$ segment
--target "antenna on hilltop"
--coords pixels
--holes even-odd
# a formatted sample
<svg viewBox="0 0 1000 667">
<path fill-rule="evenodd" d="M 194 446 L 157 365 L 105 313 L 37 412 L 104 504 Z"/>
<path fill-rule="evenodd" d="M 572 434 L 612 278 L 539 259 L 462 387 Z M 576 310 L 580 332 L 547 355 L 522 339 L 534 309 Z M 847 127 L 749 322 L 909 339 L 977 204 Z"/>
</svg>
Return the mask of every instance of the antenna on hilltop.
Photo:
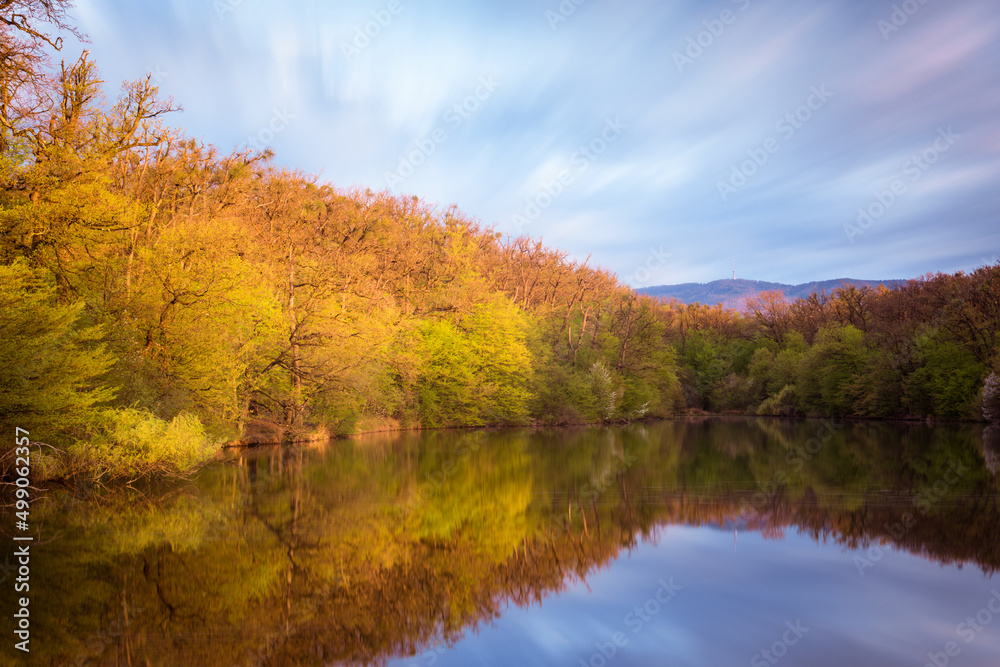
<svg viewBox="0 0 1000 667">
<path fill-rule="evenodd" d="M 734 258 L 733 267 L 733 280 L 737 279 L 736 278 L 736 261 Z"/>
</svg>

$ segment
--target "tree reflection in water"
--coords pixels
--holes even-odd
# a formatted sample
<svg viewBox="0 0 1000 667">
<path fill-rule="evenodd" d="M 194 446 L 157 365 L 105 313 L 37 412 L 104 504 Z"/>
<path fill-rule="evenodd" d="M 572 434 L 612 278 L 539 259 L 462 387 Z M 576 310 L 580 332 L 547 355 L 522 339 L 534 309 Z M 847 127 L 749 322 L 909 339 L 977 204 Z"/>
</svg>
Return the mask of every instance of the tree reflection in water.
<svg viewBox="0 0 1000 667">
<path fill-rule="evenodd" d="M 67 491 L 55 492 L 35 510 L 48 543 L 38 549 L 32 588 L 35 636 L 46 638 L 34 658 L 55 664 L 375 664 L 453 642 L 499 617 L 509 605 L 530 606 L 588 576 L 669 525 L 713 525 L 780 538 L 790 529 L 855 550 L 886 544 L 943 564 L 972 565 L 991 575 L 1000 561 L 996 435 L 972 426 L 849 425 L 838 429 L 805 460 L 800 454 L 820 423 L 718 418 L 575 430 L 429 432 L 334 441 L 320 448 L 251 450 L 208 469 L 183 489 L 139 496 L 74 500 Z M 953 483 L 935 487 L 956 464 L 966 471 Z M 914 519 L 898 530 L 906 512 Z"/>
</svg>

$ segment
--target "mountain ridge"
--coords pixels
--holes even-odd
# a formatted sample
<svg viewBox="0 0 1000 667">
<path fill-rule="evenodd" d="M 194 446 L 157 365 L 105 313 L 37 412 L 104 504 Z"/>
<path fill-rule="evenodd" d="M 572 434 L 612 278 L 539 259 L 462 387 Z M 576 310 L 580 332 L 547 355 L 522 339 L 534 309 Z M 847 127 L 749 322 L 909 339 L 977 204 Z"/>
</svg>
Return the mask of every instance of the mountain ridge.
<svg viewBox="0 0 1000 667">
<path fill-rule="evenodd" d="M 637 288 L 637 292 L 661 298 L 672 298 L 685 304 L 698 303 L 709 305 L 720 303 L 725 307 L 741 309 L 745 306 L 747 300 L 766 291 L 781 291 L 788 301 L 807 297 L 815 292 L 824 291 L 829 293 L 836 289 L 853 285 L 857 287 L 866 286 L 874 288 L 882 284 L 889 288 L 907 283 L 907 279 L 867 280 L 848 278 L 839 278 L 830 280 L 813 281 L 796 285 L 744 279 L 724 279 L 703 283 L 685 283 Z"/>
</svg>

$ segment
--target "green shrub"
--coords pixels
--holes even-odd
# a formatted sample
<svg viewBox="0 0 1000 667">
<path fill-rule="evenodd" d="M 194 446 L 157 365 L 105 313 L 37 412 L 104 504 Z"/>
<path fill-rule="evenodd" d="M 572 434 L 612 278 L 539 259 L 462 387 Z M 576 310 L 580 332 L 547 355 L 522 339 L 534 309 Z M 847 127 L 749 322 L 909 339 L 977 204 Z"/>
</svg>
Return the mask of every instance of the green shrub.
<svg viewBox="0 0 1000 667">
<path fill-rule="evenodd" d="M 978 393 L 979 383 L 985 369 L 966 348 L 946 338 L 940 331 L 931 330 L 916 336 L 917 352 L 920 363 L 919 367 L 903 381 L 911 409 L 917 414 L 931 414 L 943 417 L 962 418 L 974 415 L 973 404 Z"/>
<path fill-rule="evenodd" d="M 713 410 L 722 412 L 729 411 L 751 411 L 761 400 L 761 387 L 754 379 L 735 373 L 731 373 L 716 382 L 712 389 L 711 398 L 711 406 Z"/>
<path fill-rule="evenodd" d="M 756 411 L 758 415 L 781 416 L 792 416 L 795 412 L 795 404 L 796 394 L 794 385 L 786 385 L 779 393 L 763 401 Z"/>
<path fill-rule="evenodd" d="M 126 408 L 102 411 L 96 432 L 89 440 L 78 443 L 70 448 L 70 459 L 93 473 L 95 478 L 140 477 L 150 475 L 184 475 L 193 471 L 211 459 L 218 450 L 218 446 L 209 439 L 200 420 L 190 413 L 181 413 L 168 422 L 145 410 Z"/>
<path fill-rule="evenodd" d="M 583 371 L 555 363 L 548 363 L 540 369 L 533 379 L 534 384 L 531 400 L 529 406 L 531 414 L 539 423 L 553 425 L 578 424 L 594 420 L 586 414 L 592 410 L 592 400 L 588 375 Z"/>
</svg>

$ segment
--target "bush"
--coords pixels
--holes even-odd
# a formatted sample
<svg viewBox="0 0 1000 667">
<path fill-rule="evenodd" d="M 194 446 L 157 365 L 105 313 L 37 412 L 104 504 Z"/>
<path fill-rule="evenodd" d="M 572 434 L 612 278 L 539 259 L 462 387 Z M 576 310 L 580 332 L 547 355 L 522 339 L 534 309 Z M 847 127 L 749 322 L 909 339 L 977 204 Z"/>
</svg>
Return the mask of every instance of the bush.
<svg viewBox="0 0 1000 667">
<path fill-rule="evenodd" d="M 549 362 L 538 370 L 533 379 L 532 397 L 529 406 L 531 414 L 538 423 L 550 425 L 581 424 L 592 420 L 584 414 L 589 401 L 590 389 L 586 373 L 560 364 Z"/>
<path fill-rule="evenodd" d="M 909 405 L 915 414 L 931 414 L 942 417 L 963 418 L 974 416 L 973 403 L 977 393 L 977 387 L 984 370 L 970 351 L 956 343 L 943 337 L 939 332 L 931 330 L 916 337 L 917 351 L 920 364 L 904 381 Z"/>
<path fill-rule="evenodd" d="M 731 373 L 714 384 L 712 389 L 711 400 L 712 409 L 718 412 L 736 411 L 745 412 L 754 408 L 761 400 L 761 388 L 753 378 Z"/>
<path fill-rule="evenodd" d="M 759 415 L 780 416 L 792 416 L 795 412 L 795 407 L 796 393 L 794 385 L 786 385 L 779 393 L 763 401 L 757 409 L 756 413 Z"/>
<path fill-rule="evenodd" d="M 168 422 L 145 410 L 128 408 L 106 410 L 101 413 L 98 430 L 88 441 L 78 443 L 70 448 L 71 460 L 91 471 L 95 478 L 141 477 L 151 475 L 181 476 L 192 472 L 212 458 L 219 447 L 209 439 L 200 420 L 190 413 L 181 413 Z"/>
</svg>

